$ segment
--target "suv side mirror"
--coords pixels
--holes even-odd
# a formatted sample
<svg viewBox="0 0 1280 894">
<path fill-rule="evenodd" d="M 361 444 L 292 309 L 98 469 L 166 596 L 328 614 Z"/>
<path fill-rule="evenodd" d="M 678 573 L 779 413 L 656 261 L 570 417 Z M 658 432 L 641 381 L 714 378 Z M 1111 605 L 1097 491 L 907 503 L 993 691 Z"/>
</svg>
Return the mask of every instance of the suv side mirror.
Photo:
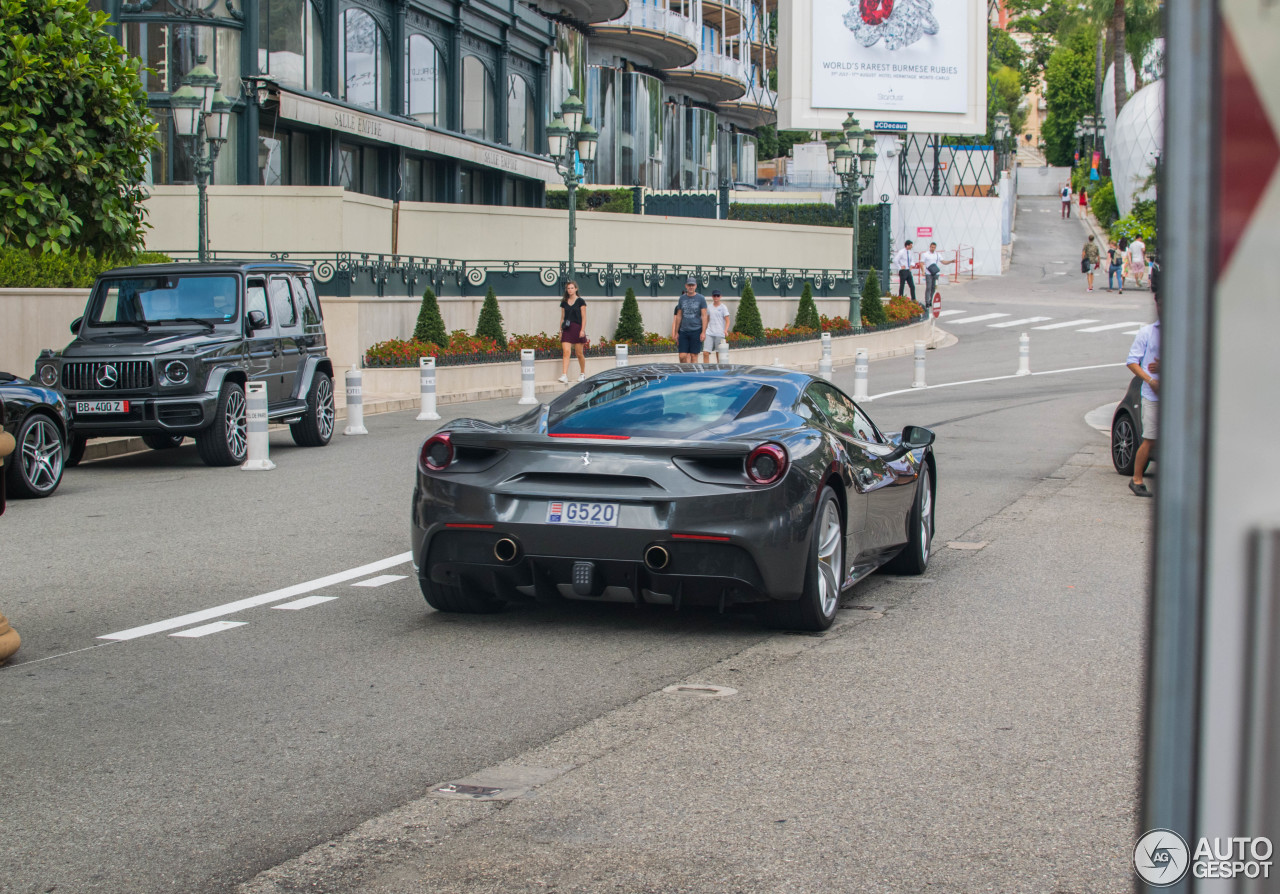
<svg viewBox="0 0 1280 894">
<path fill-rule="evenodd" d="M 256 310 L 252 310 L 248 313 L 247 318 L 249 329 L 254 331 L 267 328 L 269 324 L 266 316 L 262 311 Z"/>
<path fill-rule="evenodd" d="M 901 433 L 898 446 L 884 458 L 888 461 L 894 461 L 915 450 L 927 447 L 933 444 L 935 440 L 935 433 L 928 429 L 920 426 L 907 425 Z"/>
<path fill-rule="evenodd" d="M 74 319 L 69 326 L 71 334 L 77 335 L 82 324 L 83 320 L 83 316 Z"/>
</svg>

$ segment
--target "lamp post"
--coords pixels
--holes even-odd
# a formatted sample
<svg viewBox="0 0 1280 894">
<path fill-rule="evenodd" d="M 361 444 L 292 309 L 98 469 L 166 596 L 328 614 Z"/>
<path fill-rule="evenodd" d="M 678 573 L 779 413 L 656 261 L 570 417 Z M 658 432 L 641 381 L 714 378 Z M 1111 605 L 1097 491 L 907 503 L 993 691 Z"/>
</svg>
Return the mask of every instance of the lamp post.
<svg viewBox="0 0 1280 894">
<path fill-rule="evenodd" d="M 198 260 L 205 263 L 208 259 L 207 186 L 217 155 L 227 139 L 233 104 L 222 94 L 217 76 L 206 64 L 206 56 L 197 56 L 197 63 L 182 80 L 179 89 L 172 94 L 170 100 L 176 132 L 194 155 L 194 173 L 198 190 Z"/>
<path fill-rule="evenodd" d="M 851 113 L 843 124 L 844 141 L 835 138 L 827 141 L 829 160 L 849 199 L 852 216 L 852 255 L 849 320 L 858 325 L 861 321 L 858 270 L 859 224 L 860 198 L 865 189 L 871 185 L 877 156 L 874 131 L 863 131 Z"/>
<path fill-rule="evenodd" d="M 571 89 L 568 97 L 562 104 L 560 113 L 556 114 L 547 129 L 547 135 L 550 154 L 567 187 L 569 221 L 567 278 L 572 278 L 574 274 L 574 255 L 576 243 L 576 189 L 595 161 L 598 133 L 588 120 L 584 122 L 584 107 L 575 90 Z M 579 175 L 576 164 L 580 160 L 583 166 L 583 174 Z"/>
</svg>

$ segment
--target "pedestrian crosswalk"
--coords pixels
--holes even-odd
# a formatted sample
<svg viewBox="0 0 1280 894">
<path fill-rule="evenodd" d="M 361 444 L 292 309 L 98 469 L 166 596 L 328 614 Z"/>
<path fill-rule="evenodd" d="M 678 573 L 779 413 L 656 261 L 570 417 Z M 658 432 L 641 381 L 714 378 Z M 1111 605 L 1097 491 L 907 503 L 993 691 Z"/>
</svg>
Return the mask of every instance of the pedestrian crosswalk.
<svg viewBox="0 0 1280 894">
<path fill-rule="evenodd" d="M 939 318 L 946 317 L 945 326 L 956 326 L 970 324 L 985 324 L 985 328 L 1004 329 L 1019 327 L 1043 331 L 1071 329 L 1081 333 L 1091 333 L 1115 332 L 1126 335 L 1134 335 L 1147 321 L 1129 321 L 1109 323 L 1101 323 L 1097 318 L 1084 318 L 1056 321 L 1052 316 L 1031 316 L 1013 319 L 1013 314 L 1004 312 L 977 313 L 973 311 L 956 308 L 951 308 L 939 312 Z"/>
</svg>

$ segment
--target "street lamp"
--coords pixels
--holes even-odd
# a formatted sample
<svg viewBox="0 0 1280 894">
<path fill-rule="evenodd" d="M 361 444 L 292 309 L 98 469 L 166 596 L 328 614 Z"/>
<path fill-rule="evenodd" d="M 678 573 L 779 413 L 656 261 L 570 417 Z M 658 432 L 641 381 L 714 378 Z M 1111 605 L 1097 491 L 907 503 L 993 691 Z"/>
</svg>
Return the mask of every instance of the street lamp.
<svg viewBox="0 0 1280 894">
<path fill-rule="evenodd" d="M 595 161 L 599 133 L 589 121 L 584 121 L 584 105 L 578 96 L 576 90 L 570 89 L 568 98 L 562 103 L 560 113 L 554 115 L 552 124 L 547 127 L 547 135 L 549 152 L 567 188 L 568 194 L 569 227 L 568 250 L 568 279 L 574 276 L 574 254 L 576 243 L 576 187 L 586 176 Z M 577 169 L 578 160 L 583 164 L 583 174 L 579 175 Z"/>
<path fill-rule="evenodd" d="M 207 187 L 218 153 L 228 138 L 230 122 L 234 104 L 222 94 L 217 76 L 205 63 L 207 56 L 197 56 L 197 63 L 182 80 L 180 87 L 169 97 L 176 132 L 194 155 L 194 173 L 198 190 L 198 258 L 201 263 L 208 261 Z"/>
<path fill-rule="evenodd" d="M 861 315 L 859 305 L 858 274 L 859 216 L 860 196 L 872 183 L 877 155 L 874 132 L 862 130 L 851 112 L 842 125 L 845 141 L 828 141 L 828 154 L 831 165 L 848 197 L 852 215 L 852 257 L 849 319 L 856 327 L 860 327 Z"/>
</svg>

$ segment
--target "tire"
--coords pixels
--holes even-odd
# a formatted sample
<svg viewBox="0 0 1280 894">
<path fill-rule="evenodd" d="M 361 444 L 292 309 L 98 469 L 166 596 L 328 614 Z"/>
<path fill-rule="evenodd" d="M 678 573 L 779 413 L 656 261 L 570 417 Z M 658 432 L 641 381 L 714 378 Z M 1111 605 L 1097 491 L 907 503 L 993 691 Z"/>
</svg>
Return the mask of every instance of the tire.
<svg viewBox="0 0 1280 894">
<path fill-rule="evenodd" d="M 1126 412 L 1119 412 L 1113 420 L 1111 434 L 1111 453 L 1114 467 L 1117 473 L 1129 477 L 1133 475 L 1138 443 L 1132 417 Z"/>
<path fill-rule="evenodd" d="M 290 432 L 296 444 L 302 447 L 319 447 L 327 445 L 331 440 L 335 426 L 335 411 L 332 381 L 329 374 L 316 370 L 307 399 L 308 409 L 302 419 L 290 425 Z"/>
<path fill-rule="evenodd" d="M 780 629 L 808 631 L 825 631 L 833 624 L 838 606 L 844 578 L 844 533 L 839 504 L 833 491 L 828 487 L 824 487 L 816 508 L 803 590 L 798 600 L 771 602 L 766 607 L 766 619 L 770 626 Z"/>
<path fill-rule="evenodd" d="M 233 382 L 223 383 L 217 404 L 214 419 L 211 425 L 197 434 L 196 441 L 198 452 L 202 461 L 211 466 L 227 466 L 243 464 L 247 453 L 247 425 L 244 389 L 240 384 Z"/>
<path fill-rule="evenodd" d="M 142 439 L 147 446 L 153 450 L 165 450 L 177 448 L 183 443 L 184 436 L 164 433 L 150 433 L 142 435 Z"/>
<path fill-rule="evenodd" d="M 74 467 L 79 465 L 83 459 L 85 451 L 87 446 L 88 438 L 84 436 L 73 436 L 68 442 L 66 454 L 64 461 L 64 467 Z"/>
<path fill-rule="evenodd" d="M 51 417 L 35 411 L 27 416 L 16 432 L 16 450 L 5 462 L 5 472 L 9 495 L 19 499 L 43 498 L 52 495 L 59 485 L 63 474 L 66 443 L 57 423 Z"/>
<path fill-rule="evenodd" d="M 460 579 L 460 585 L 449 585 L 436 583 L 423 574 L 419 579 L 420 588 L 428 604 L 437 611 L 473 614 L 489 614 L 499 612 L 505 607 L 505 603 L 496 597 L 479 589 L 470 581 L 465 578 Z"/>
<path fill-rule="evenodd" d="M 930 466 L 926 463 L 922 467 L 917 486 L 917 491 L 909 521 L 909 536 L 907 544 L 900 553 L 884 566 L 887 572 L 902 575 L 922 575 L 927 568 L 934 529 L 933 494 L 930 479 Z"/>
</svg>

